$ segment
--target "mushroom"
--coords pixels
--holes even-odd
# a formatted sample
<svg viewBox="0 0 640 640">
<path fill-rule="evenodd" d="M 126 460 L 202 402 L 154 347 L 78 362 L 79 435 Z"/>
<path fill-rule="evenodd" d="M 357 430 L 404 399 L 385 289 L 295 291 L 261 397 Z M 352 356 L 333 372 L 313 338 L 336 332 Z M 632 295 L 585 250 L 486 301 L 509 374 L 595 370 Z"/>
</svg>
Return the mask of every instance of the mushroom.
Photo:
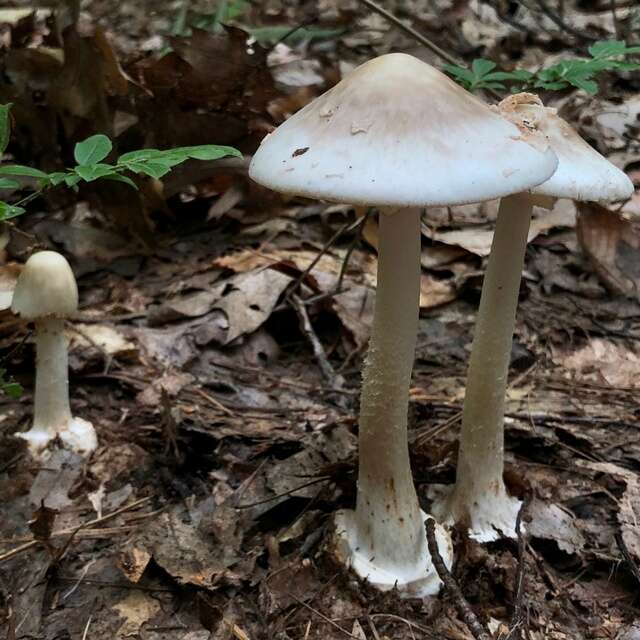
<svg viewBox="0 0 640 640">
<path fill-rule="evenodd" d="M 633 185 L 627 176 L 592 148 L 551 108 L 545 108 L 537 96 L 524 93 L 508 97 L 497 106 L 501 114 L 520 128 L 523 136 L 539 137 L 543 135 L 559 159 L 558 169 L 547 181 L 530 190 L 503 198 L 500 204 L 492 246 L 483 285 L 469 366 L 463 412 L 456 482 L 452 492 L 444 493 L 432 507 L 435 514 L 445 520 L 467 524 L 472 537 L 480 541 L 490 541 L 498 538 L 500 533 L 508 537 L 515 537 L 516 517 L 521 505 L 520 501 L 508 495 L 503 479 L 504 455 L 504 405 L 519 289 L 533 205 L 542 203 L 540 197 L 553 201 L 557 198 L 609 202 L 628 198 L 633 192 Z"/>
<path fill-rule="evenodd" d="M 435 69 L 412 56 L 395 53 L 373 59 L 348 74 L 341 82 L 297 113 L 265 138 L 251 161 L 249 173 L 256 182 L 277 191 L 336 202 L 377 206 L 379 213 L 378 279 L 373 328 L 363 374 L 359 428 L 359 471 L 356 509 L 337 512 L 335 538 L 338 557 L 377 588 L 387 590 L 396 587 L 401 595 L 408 597 L 438 593 L 440 583 L 427 550 L 423 513 L 420 508 L 410 469 L 407 435 L 408 394 L 417 335 L 421 268 L 421 207 L 475 202 L 521 191 L 548 179 L 558 163 L 551 150 L 536 148 L 520 138 L 519 130 Z M 439 547 L 447 562 L 451 561 L 451 545 L 444 528 L 436 528 Z"/>
<path fill-rule="evenodd" d="M 34 401 L 34 417 L 31 431 L 16 434 L 27 441 L 29 448 L 34 455 L 39 455 L 57 436 L 67 448 L 82 454 L 88 454 L 97 448 L 97 438 L 92 424 L 84 419 L 72 417 L 69 402 L 68 379 L 68 349 L 64 331 L 65 319 L 77 312 L 78 294 L 75 278 L 68 262 L 62 255 L 52 251 L 41 251 L 31 256 L 27 261 L 18 279 L 13 296 L 12 311 L 26 320 L 34 321 L 37 359 Z"/>
</svg>

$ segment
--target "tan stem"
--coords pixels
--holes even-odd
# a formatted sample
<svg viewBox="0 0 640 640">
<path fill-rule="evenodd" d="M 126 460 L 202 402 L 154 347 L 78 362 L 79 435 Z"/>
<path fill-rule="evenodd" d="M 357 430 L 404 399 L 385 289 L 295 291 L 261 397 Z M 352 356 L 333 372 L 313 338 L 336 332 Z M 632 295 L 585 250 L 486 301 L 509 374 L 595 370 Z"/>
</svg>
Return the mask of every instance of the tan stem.
<svg viewBox="0 0 640 640">
<path fill-rule="evenodd" d="M 360 413 L 358 492 L 356 514 L 357 537 L 379 566 L 394 569 L 415 563 L 425 542 L 425 535 L 409 462 L 407 434 L 408 395 L 414 360 L 419 310 L 420 274 L 420 210 L 408 209 L 380 215 L 378 277 L 373 327 L 363 377 Z"/>
<path fill-rule="evenodd" d="M 504 492 L 503 474 L 504 456 L 504 406 L 519 291 L 533 204 L 527 194 L 516 194 L 501 200 L 491 251 L 483 285 L 470 360 L 465 396 L 455 490 L 458 506 L 463 502 L 468 506 L 488 492 L 494 494 Z"/>
</svg>

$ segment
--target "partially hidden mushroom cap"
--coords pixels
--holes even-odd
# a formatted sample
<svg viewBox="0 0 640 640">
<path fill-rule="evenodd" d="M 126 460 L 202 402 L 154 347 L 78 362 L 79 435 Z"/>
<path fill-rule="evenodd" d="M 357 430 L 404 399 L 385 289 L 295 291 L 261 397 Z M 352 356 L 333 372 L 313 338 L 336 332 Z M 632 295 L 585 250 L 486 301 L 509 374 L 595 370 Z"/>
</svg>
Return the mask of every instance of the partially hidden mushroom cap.
<svg viewBox="0 0 640 640">
<path fill-rule="evenodd" d="M 611 202 L 628 198 L 632 195 L 634 188 L 628 176 L 591 147 L 564 119 L 557 115 L 556 109 L 545 107 L 537 96 L 527 93 L 511 95 L 498 104 L 498 110 L 510 121 L 528 130 L 535 129 L 546 136 L 559 161 L 557 170 L 547 181 L 531 189 L 531 193 L 561 198 L 569 198 L 580 201 Z"/>
<path fill-rule="evenodd" d="M 523 136 L 518 128 L 431 66 L 409 55 L 395 53 L 381 56 L 356 68 L 338 84 L 290 118 L 264 139 L 252 160 L 249 173 L 256 182 L 277 191 L 337 202 L 390 206 L 418 206 L 459 204 L 483 201 L 526 190 L 546 180 L 555 170 L 557 160 L 542 136 Z"/>
<path fill-rule="evenodd" d="M 32 320 L 48 317 L 67 317 L 77 312 L 78 302 L 78 291 L 74 275 L 68 262 L 61 254 L 51 251 L 42 251 L 32 255 L 27 261 L 18 279 L 13 296 L 12 311 L 27 320 Z"/>
</svg>

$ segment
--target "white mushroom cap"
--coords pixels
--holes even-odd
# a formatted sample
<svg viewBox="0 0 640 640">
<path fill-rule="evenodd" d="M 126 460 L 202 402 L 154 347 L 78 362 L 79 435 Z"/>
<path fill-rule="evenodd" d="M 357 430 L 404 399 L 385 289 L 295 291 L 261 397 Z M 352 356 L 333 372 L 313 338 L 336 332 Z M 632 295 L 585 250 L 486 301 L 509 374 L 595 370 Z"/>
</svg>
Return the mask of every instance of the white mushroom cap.
<svg viewBox="0 0 640 640">
<path fill-rule="evenodd" d="M 32 255 L 27 261 L 20 275 L 13 295 L 12 308 L 13 312 L 28 320 L 50 317 L 67 317 L 72 315 L 77 311 L 78 303 L 78 291 L 74 275 L 69 264 L 65 258 L 57 252 L 49 251 L 42 251 Z"/>
<path fill-rule="evenodd" d="M 498 105 L 499 110 L 508 119 L 521 127 L 537 130 L 546 136 L 559 161 L 557 170 L 547 181 L 536 187 L 531 189 L 531 193 L 561 198 L 569 198 L 580 201 L 611 202 L 629 198 L 634 190 L 633 184 L 627 175 L 615 166 L 584 141 L 572 127 L 558 115 L 556 109 L 545 107 L 537 96 L 526 92 L 508 97 Z"/>
<path fill-rule="evenodd" d="M 264 140 L 252 160 L 249 173 L 255 181 L 273 190 L 337 202 L 404 207 L 471 203 L 500 197 L 525 190 L 548 179 L 556 168 L 557 160 L 542 136 L 523 135 L 519 129 L 431 66 L 409 55 L 394 53 L 375 58 L 355 69 L 338 84 L 290 118 Z"/>
</svg>

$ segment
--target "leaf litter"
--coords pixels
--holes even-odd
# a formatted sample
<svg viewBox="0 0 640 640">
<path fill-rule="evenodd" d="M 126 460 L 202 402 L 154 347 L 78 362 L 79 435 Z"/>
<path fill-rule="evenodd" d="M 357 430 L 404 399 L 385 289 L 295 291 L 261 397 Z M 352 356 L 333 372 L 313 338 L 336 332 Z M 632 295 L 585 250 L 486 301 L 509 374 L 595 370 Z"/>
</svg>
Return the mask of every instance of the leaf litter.
<svg viewBox="0 0 640 640">
<path fill-rule="evenodd" d="M 31 463 L 13 432 L 29 427 L 33 349 L 29 339 L 7 362 L 27 390 L 20 401 L 5 398 L 0 429 L 0 618 L 23 636 L 108 638 L 157 637 L 196 640 L 219 638 L 471 638 L 447 595 L 430 602 L 399 602 L 390 594 L 377 594 L 334 565 L 322 547 L 332 512 L 355 501 L 358 376 L 371 325 L 375 286 L 377 229 L 374 215 L 358 226 L 363 212 L 282 198 L 248 183 L 245 161 L 188 165 L 160 185 L 147 180 L 136 193 L 90 186 L 77 207 L 75 198 L 51 197 L 23 224 L 33 241 L 14 233 L 2 253 L 0 329 L 4 354 L 27 334 L 6 309 L 20 264 L 35 244 L 62 248 L 74 261 L 84 306 L 69 328 L 72 404 L 96 424 L 102 447 L 85 463 L 57 450 L 42 466 Z M 521 560 L 512 543 L 462 545 L 455 576 L 474 609 L 496 634 L 504 633 L 517 602 L 516 579 L 519 563 L 524 563 L 528 638 L 637 637 L 637 584 L 615 541 L 619 533 L 634 562 L 639 563 L 637 470 L 640 458 L 636 402 L 640 321 L 634 256 L 638 246 L 634 199 L 615 212 L 580 206 L 575 235 L 575 207 L 564 200 L 548 213 L 540 211 L 532 227 L 514 347 L 506 423 L 507 483 L 513 493 L 533 495 L 526 518 L 527 551 Z M 294 1 L 246 6 L 230 27 L 172 29 L 174 10 L 101 0 L 61 37 L 39 16 L 8 21 L 1 102 L 14 101 L 22 132 L 10 150 L 16 159 L 44 167 L 65 166 L 74 142 L 97 129 L 112 133 L 120 153 L 139 143 L 159 147 L 199 143 L 204 138 L 252 152 L 263 135 L 365 58 L 396 49 L 425 55 L 406 34 L 355 3 L 321 2 L 312 17 Z M 421 326 L 411 396 L 411 455 L 419 494 L 426 500 L 430 485 L 454 480 L 456 435 L 484 259 L 490 246 L 496 203 L 430 211 L 423 228 Z M 543 13 L 519 6 L 508 22 L 497 8 L 438 3 L 436 12 L 410 1 L 401 16 L 461 57 L 473 46 L 503 57 L 507 51 L 532 67 L 556 50 L 556 24 Z M 605 97 L 586 102 L 579 92 L 550 98 L 587 138 L 634 178 L 638 160 L 636 101 L 625 80 L 604 83 Z M 240 26 L 279 23 L 290 29 L 309 20 L 308 33 L 333 28 L 332 36 L 256 44 Z M 289 298 L 299 294 L 327 358 L 345 386 L 328 385 Z M 612 29 L 610 7 L 582 3 L 564 16 L 578 29 Z M 346 222 L 350 226 L 329 248 L 325 244 Z"/>
</svg>

